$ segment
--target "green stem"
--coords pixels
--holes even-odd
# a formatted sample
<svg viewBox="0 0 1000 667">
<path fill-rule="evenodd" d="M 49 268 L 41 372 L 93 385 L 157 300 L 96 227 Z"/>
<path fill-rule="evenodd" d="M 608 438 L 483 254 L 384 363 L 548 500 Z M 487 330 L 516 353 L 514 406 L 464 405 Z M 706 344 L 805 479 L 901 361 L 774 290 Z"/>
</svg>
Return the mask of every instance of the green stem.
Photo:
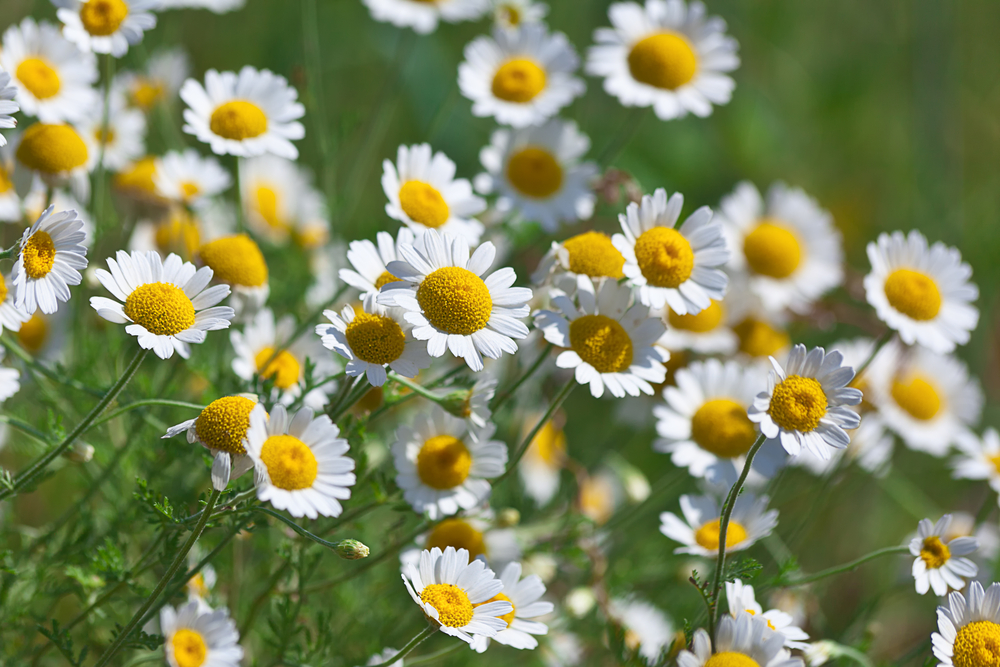
<svg viewBox="0 0 1000 667">
<path fill-rule="evenodd" d="M 417 394 L 436 403 L 440 403 L 442 396 L 430 391 L 421 385 L 390 370 L 388 374 L 389 379 L 408 388 Z"/>
<path fill-rule="evenodd" d="M 364 375 L 356 378 L 346 398 L 331 414 L 331 420 L 337 422 L 343 414 L 364 397 L 371 388 L 367 383 Z"/>
<path fill-rule="evenodd" d="M 237 220 L 237 232 L 242 234 L 245 230 L 245 220 L 246 214 L 244 205 L 244 201 L 242 189 L 241 168 L 242 160 L 240 157 L 235 157 L 235 166 L 233 171 L 234 177 L 234 184 L 236 200 Z"/>
<path fill-rule="evenodd" d="M 0 415 L 0 422 L 5 423 L 29 435 L 40 442 L 46 445 L 52 444 L 48 435 L 19 419 L 5 415 Z"/>
<path fill-rule="evenodd" d="M 555 346 L 549 342 L 536 361 L 531 366 L 511 387 L 495 398 L 491 407 L 493 412 L 498 411 L 500 407 L 510 399 L 526 380 L 530 378 L 541 366 L 548 358 L 550 353 Z"/>
<path fill-rule="evenodd" d="M 889 341 L 891 339 L 894 332 L 892 329 L 887 329 L 877 340 L 869 356 L 855 371 L 855 380 L 861 377 L 881 350 Z"/>
<path fill-rule="evenodd" d="M 90 387 L 72 379 L 62 376 L 39 362 L 10 337 L 0 337 L 0 345 L 20 359 L 31 368 L 37 371 L 54 382 L 82 391 L 99 398 L 104 396 L 106 392 Z"/>
<path fill-rule="evenodd" d="M 415 637 L 394 656 L 388 660 L 373 666 L 374 667 L 388 667 L 403 659 L 428 637 L 439 629 L 435 626 L 428 625 Z"/>
<path fill-rule="evenodd" d="M 292 520 L 268 508 L 258 506 L 253 509 L 258 512 L 264 513 L 278 519 L 287 525 L 300 535 L 315 542 L 316 543 L 332 550 L 336 548 L 336 544 L 325 540 L 312 533 L 293 522 Z"/>
<path fill-rule="evenodd" d="M 261 369 L 267 369 L 270 365 L 282 352 L 286 350 L 304 334 L 312 328 L 323 312 L 333 306 L 348 289 L 348 285 L 344 282 L 333 296 L 320 306 L 313 311 L 304 319 L 290 337 L 274 350 L 271 355 L 264 364 L 257 365 Z"/>
<path fill-rule="evenodd" d="M 909 546 L 894 546 L 877 550 L 859 558 L 842 565 L 829 568 L 814 574 L 798 578 L 791 581 L 778 581 L 777 585 L 781 587 L 795 587 L 815 582 L 831 576 L 850 571 L 865 563 L 886 555 L 896 554 L 909 553 Z"/>
<path fill-rule="evenodd" d="M 206 407 L 198 404 L 172 400 L 158 399 L 145 399 L 130 403 L 110 413 L 95 421 L 91 426 L 91 428 L 95 427 L 133 410 L 145 406 L 154 406 L 159 405 L 173 407 L 181 407 L 193 409 L 201 411 Z"/>
<path fill-rule="evenodd" d="M 104 163 L 109 122 L 111 90 L 115 67 L 115 59 L 110 53 L 105 55 L 104 82 L 104 99 L 99 148 L 99 156 L 96 167 L 93 215 L 98 229 L 102 229 L 105 225 L 104 206 L 105 202 L 106 170 Z"/>
<path fill-rule="evenodd" d="M 546 412 L 524 439 L 515 454 L 509 462 L 507 469 L 499 476 L 492 481 L 494 487 L 511 474 L 516 468 L 519 462 L 524 455 L 537 434 L 552 417 L 571 392 L 577 385 L 574 377 L 571 377 L 555 397 Z"/>
<path fill-rule="evenodd" d="M 601 169 L 607 169 L 617 158 L 630 142 L 635 135 L 650 110 L 649 106 L 630 109 L 626 118 L 616 133 L 601 152 L 598 158 L 597 162 Z"/>
<path fill-rule="evenodd" d="M 361 566 L 337 578 L 312 584 L 305 589 L 308 594 L 321 590 L 335 587 L 358 576 L 387 559 L 395 555 L 428 529 L 428 523 L 421 523 L 415 530 L 400 539 L 390 547 L 384 550 L 376 556 L 367 558 Z"/>
<path fill-rule="evenodd" d="M 336 163 L 330 159 L 331 149 L 327 122 L 328 118 L 325 109 L 325 94 L 322 73 L 322 59 L 318 25 L 319 21 L 316 0 L 303 0 L 302 17 L 303 39 L 308 85 L 314 108 L 311 116 L 314 121 L 314 129 L 318 139 L 321 161 L 321 171 L 319 176 L 329 209 L 333 210 L 335 197 Z"/>
<path fill-rule="evenodd" d="M 466 646 L 464 642 L 453 642 L 451 646 L 437 652 L 407 660 L 405 664 L 409 667 L 420 665 L 429 664 L 447 655 L 456 652 Z"/>
</svg>

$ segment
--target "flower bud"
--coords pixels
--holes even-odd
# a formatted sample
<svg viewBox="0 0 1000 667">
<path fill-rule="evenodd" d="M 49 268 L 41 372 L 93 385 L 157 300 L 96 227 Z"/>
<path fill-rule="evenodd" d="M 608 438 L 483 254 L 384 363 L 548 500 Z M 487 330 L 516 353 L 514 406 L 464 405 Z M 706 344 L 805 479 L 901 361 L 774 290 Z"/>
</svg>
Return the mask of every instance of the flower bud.
<svg viewBox="0 0 1000 667">
<path fill-rule="evenodd" d="M 505 508 L 498 513 L 496 519 L 496 526 L 500 528 L 510 528 L 518 525 L 520 521 L 520 514 L 518 510 L 514 508 Z"/>
<path fill-rule="evenodd" d="M 71 461 L 78 463 L 86 463 L 92 460 L 95 452 L 94 448 L 91 444 L 77 442 L 73 444 L 69 450 L 65 452 L 64 456 Z"/>
<path fill-rule="evenodd" d="M 564 601 L 564 606 L 574 617 L 581 618 L 587 615 L 594 607 L 596 603 L 596 598 L 592 590 L 588 587 L 577 587 L 569 592 Z"/>
<path fill-rule="evenodd" d="M 369 557 L 370 552 L 369 548 L 360 541 L 353 539 L 346 539 L 336 543 L 334 549 L 335 553 L 341 558 L 347 560 L 357 560 Z"/>
<path fill-rule="evenodd" d="M 470 414 L 469 400 L 471 393 L 470 389 L 454 390 L 444 395 L 436 402 L 447 412 L 459 418 L 464 419 L 468 418 Z"/>
</svg>

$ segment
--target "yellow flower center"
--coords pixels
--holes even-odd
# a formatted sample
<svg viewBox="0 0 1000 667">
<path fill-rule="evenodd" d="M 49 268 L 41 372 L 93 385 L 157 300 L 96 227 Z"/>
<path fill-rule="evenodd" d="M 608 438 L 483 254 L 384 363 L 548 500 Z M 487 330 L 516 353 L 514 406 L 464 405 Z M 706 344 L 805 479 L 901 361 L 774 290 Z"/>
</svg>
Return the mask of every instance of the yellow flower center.
<svg viewBox="0 0 1000 667">
<path fill-rule="evenodd" d="M 446 333 L 456 335 L 470 335 L 486 327 L 492 314 L 493 303 L 489 290 L 482 279 L 467 269 L 456 267 L 443 267 L 426 276 L 417 291 L 417 300 L 427 320 L 437 329 Z"/>
<path fill-rule="evenodd" d="M 565 459 L 566 445 L 566 439 L 563 429 L 557 428 L 550 419 L 542 428 L 532 441 L 529 451 L 534 456 L 540 459 L 550 467 L 560 467 Z"/>
<path fill-rule="evenodd" d="M 615 248 L 610 237 L 606 234 L 594 231 L 589 231 L 567 239 L 563 244 L 569 256 L 569 270 L 574 273 L 585 275 L 592 277 L 609 277 L 618 280 L 624 276 L 622 269 L 625 260 L 621 253 Z"/>
<path fill-rule="evenodd" d="M 291 226 L 279 217 L 278 208 L 279 199 L 276 190 L 266 185 L 262 185 L 257 187 L 255 191 L 257 212 L 269 227 L 276 229 L 287 229 Z"/>
<path fill-rule="evenodd" d="M 258 245 L 248 236 L 243 233 L 211 241 L 200 248 L 199 254 L 203 262 L 214 270 L 214 278 L 233 285 L 240 285 L 248 287 L 260 287 L 268 281 L 268 268 L 264 257 Z"/>
<path fill-rule="evenodd" d="M 897 405 L 915 419 L 925 421 L 931 420 L 939 414 L 943 402 L 935 386 L 929 378 L 914 375 L 904 379 L 897 377 L 893 382 L 891 388 L 891 394 Z"/>
<path fill-rule="evenodd" d="M 201 634 L 194 630 L 186 628 L 176 630 L 171 640 L 174 657 L 178 667 L 201 667 L 205 662 L 207 655 L 207 646 Z"/>
<path fill-rule="evenodd" d="M 200 188 L 195 182 L 185 181 L 180 184 L 182 195 L 185 200 L 189 200 L 197 196 L 201 192 Z"/>
<path fill-rule="evenodd" d="M 546 72 L 536 63 L 531 60 L 521 58 L 511 60 L 500 66 L 493 78 L 492 89 L 493 95 L 504 101 L 518 103 L 526 103 L 532 100 L 545 89 L 547 78 Z"/>
<path fill-rule="evenodd" d="M 425 587 L 420 595 L 421 601 L 433 607 L 438 612 L 438 622 L 444 626 L 458 628 L 466 627 L 472 620 L 474 612 L 474 607 L 468 596 L 463 590 L 452 584 L 432 584 Z"/>
<path fill-rule="evenodd" d="M 727 651 L 714 654 L 706 661 L 704 667 L 760 667 L 759 663 L 750 657 L 742 653 L 732 652 Z"/>
<path fill-rule="evenodd" d="M 430 228 L 438 228 L 445 224 L 450 218 L 450 208 L 439 191 L 429 184 L 421 181 L 407 181 L 400 189 L 399 194 L 400 204 L 403 210 L 412 221 Z"/>
<path fill-rule="evenodd" d="M 3 194 L 9 191 L 14 187 L 10 175 L 4 167 L 0 164 L 0 194 Z"/>
<path fill-rule="evenodd" d="M 224 451 L 233 454 L 247 454 L 242 442 L 249 427 L 249 416 L 256 404 L 253 400 L 242 396 L 227 396 L 214 401 L 206 407 L 195 421 L 195 432 L 199 441 L 214 450 Z"/>
<path fill-rule="evenodd" d="M 448 435 L 439 435 L 426 440 L 417 457 L 417 469 L 419 477 L 425 485 L 438 490 L 447 490 L 461 485 L 469 475 L 472 463 L 472 457 L 462 440 Z"/>
<path fill-rule="evenodd" d="M 108 36 L 114 34 L 128 15 L 129 11 L 128 5 L 122 0 L 89 0 L 80 7 L 80 19 L 85 29 L 93 36 Z"/>
<path fill-rule="evenodd" d="M 6 286 L 6 282 L 1 273 L 0 276 L 0 304 L 2 304 L 6 299 L 8 295 L 9 291 Z"/>
<path fill-rule="evenodd" d="M 708 550 L 718 550 L 720 543 L 720 537 L 721 519 L 717 518 L 706 523 L 695 532 L 695 540 L 699 545 Z M 736 521 L 731 519 L 728 525 L 726 537 L 726 546 L 727 550 L 743 542 L 747 537 L 746 529 L 742 525 Z"/>
<path fill-rule="evenodd" d="M 775 626 L 773 625 L 771 621 L 766 618 L 762 620 L 765 620 L 768 626 L 771 630 L 776 630 Z M 756 616 L 756 612 L 755 611 L 750 609 L 746 609 L 745 611 L 752 616 Z"/>
<path fill-rule="evenodd" d="M 191 299 L 178 287 L 169 283 L 156 282 L 139 285 L 127 298 L 123 309 L 126 316 L 135 323 L 143 327 L 152 334 L 172 336 L 188 329 L 195 324 L 195 310 Z"/>
<path fill-rule="evenodd" d="M 157 169 L 157 158 L 153 156 L 147 156 L 133 163 L 128 170 L 121 172 L 115 176 L 115 185 L 119 188 L 127 190 L 136 190 L 145 195 L 156 195 L 157 190 L 154 179 Z"/>
<path fill-rule="evenodd" d="M 223 104 L 214 110 L 210 119 L 210 128 L 213 133 L 224 138 L 237 141 L 241 141 L 259 136 L 267 130 L 268 122 L 267 118 L 263 111 L 253 103 L 243 100 L 234 100 Z"/>
<path fill-rule="evenodd" d="M 572 348 L 584 361 L 592 366 L 600 373 L 615 373 L 625 370 L 631 365 L 633 357 L 633 346 L 630 337 L 619 322 L 604 315 L 583 315 L 570 323 L 570 343 Z"/>
<path fill-rule="evenodd" d="M 209 589 L 203 574 L 199 572 L 189 579 L 186 586 L 190 594 L 196 595 L 202 598 L 206 598 L 209 593 Z"/>
<path fill-rule="evenodd" d="M 933 278 L 923 273 L 907 269 L 898 269 L 887 277 L 884 286 L 884 292 L 891 306 L 903 314 L 917 321 L 926 321 L 935 318 L 939 313 L 942 303 L 941 293 Z"/>
<path fill-rule="evenodd" d="M 941 541 L 938 536 L 931 536 L 924 539 L 920 554 L 921 558 L 929 569 L 937 569 L 941 567 L 949 560 L 951 556 L 949 547 Z"/>
<path fill-rule="evenodd" d="M 676 230 L 665 227 L 653 227 L 639 236 L 634 249 L 638 264 L 643 275 L 649 284 L 655 287 L 676 288 L 689 279 L 694 267 L 694 254 L 688 241 Z"/>
<path fill-rule="evenodd" d="M 517 27 L 521 22 L 521 12 L 516 6 L 510 5 L 505 5 L 500 8 L 499 13 L 498 20 L 510 27 Z"/>
<path fill-rule="evenodd" d="M 377 290 L 380 290 L 383 286 L 392 282 L 399 282 L 399 279 L 388 271 L 383 271 L 375 281 L 374 285 Z"/>
<path fill-rule="evenodd" d="M 516 607 L 508 596 L 502 593 L 498 593 L 498 594 L 482 603 L 473 606 L 476 607 L 492 602 L 503 601 L 510 602 L 513 610 L 507 614 L 496 617 L 504 620 L 509 628 L 516 615 Z"/>
<path fill-rule="evenodd" d="M 151 109 L 158 101 L 164 97 L 165 91 L 164 85 L 158 81 L 150 79 L 139 79 L 131 91 L 131 97 L 134 104 L 142 109 L 147 111 Z"/>
<path fill-rule="evenodd" d="M 468 549 L 470 561 L 478 556 L 487 554 L 487 549 L 484 539 L 484 534 L 475 528 L 466 520 L 455 518 L 450 518 L 442 521 L 433 527 L 427 538 L 425 549 L 429 550 L 435 547 L 439 548 L 443 551 L 446 547 L 450 546 L 456 549 Z"/>
<path fill-rule="evenodd" d="M 353 321 L 346 326 L 345 336 L 352 351 L 362 361 L 374 364 L 388 364 L 398 359 L 403 353 L 405 345 L 405 336 L 399 324 L 392 317 L 362 312 L 357 312 Z"/>
<path fill-rule="evenodd" d="M 56 248 L 50 235 L 46 231 L 40 230 L 32 234 L 22 248 L 21 253 L 25 274 L 32 279 L 38 279 L 43 278 L 51 272 L 56 255 Z"/>
<path fill-rule="evenodd" d="M 25 131 L 17 151 L 17 159 L 30 169 L 47 174 L 56 174 L 73 170 L 86 164 L 88 157 L 87 147 L 80 135 L 69 125 L 35 123 Z"/>
<path fill-rule="evenodd" d="M 290 491 L 310 488 L 316 479 L 318 472 L 318 463 L 315 456 L 309 447 L 296 437 L 289 435 L 275 435 L 269 437 L 263 444 L 260 455 L 262 461 L 265 465 L 272 484 L 279 488 Z"/>
<path fill-rule="evenodd" d="M 19 342 L 25 349 L 33 354 L 37 354 L 43 348 L 46 341 L 49 327 L 45 317 L 36 312 L 27 322 L 22 323 L 21 327 L 17 334 Z"/>
<path fill-rule="evenodd" d="M 633 78 L 642 83 L 666 90 L 675 90 L 691 81 L 695 76 L 698 65 L 697 57 L 691 44 L 684 36 L 674 33 L 660 33 L 646 37 L 633 46 L 628 57 L 629 68 Z"/>
<path fill-rule="evenodd" d="M 100 144 L 108 145 L 114 142 L 115 137 L 115 133 L 113 129 L 108 128 L 106 129 L 96 129 L 94 132 L 94 139 Z"/>
<path fill-rule="evenodd" d="M 955 667 L 1000 667 L 1000 625 L 990 621 L 976 621 L 966 625 L 959 629 L 954 640 L 952 662 Z"/>
<path fill-rule="evenodd" d="M 695 333 L 707 333 L 717 329 L 723 318 L 724 312 L 720 302 L 712 300 L 709 306 L 696 314 L 679 315 L 670 310 L 668 316 L 668 324 L 674 328 Z"/>
<path fill-rule="evenodd" d="M 989 457 L 989 460 L 998 474 L 1000 474 L 1000 455 L 996 455 L 998 456 Z"/>
<path fill-rule="evenodd" d="M 58 73 L 44 60 L 37 58 L 27 58 L 18 65 L 16 72 L 16 77 L 19 83 L 25 87 L 35 98 L 42 100 L 50 98 L 58 94 L 61 88 L 61 83 Z"/>
<path fill-rule="evenodd" d="M 747 318 L 733 328 L 739 339 L 739 348 L 741 352 L 753 357 L 765 357 L 772 356 L 790 345 L 790 338 L 786 332 L 775 328 L 766 322 L 753 318 Z"/>
<path fill-rule="evenodd" d="M 757 433 L 754 425 L 748 417 L 746 408 L 735 401 L 725 398 L 720 398 L 707 401 L 693 415 L 691 423 L 691 438 L 703 449 L 723 458 L 732 458 L 746 453 L 755 441 Z"/>
<path fill-rule="evenodd" d="M 813 378 L 791 375 L 778 384 L 774 389 L 768 412 L 774 422 L 787 431 L 810 432 L 818 426 L 827 409 L 827 398 L 819 382 Z"/>
<path fill-rule="evenodd" d="M 287 390 L 299 382 L 301 367 L 294 355 L 287 350 L 283 350 L 274 357 L 274 347 L 265 347 L 255 355 L 255 363 L 259 376 L 265 380 L 273 379 L 275 386 L 282 390 Z M 266 368 L 262 369 L 263 364 L 267 364 Z"/>
<path fill-rule="evenodd" d="M 169 218 L 157 225 L 154 234 L 154 239 L 157 249 L 164 254 L 174 252 L 187 259 L 193 256 L 200 244 L 200 232 L 198 224 L 187 212 L 178 209 L 171 213 Z"/>
<path fill-rule="evenodd" d="M 586 477 L 580 485 L 579 498 L 580 509 L 582 514 L 599 525 L 604 523 L 613 515 L 615 508 L 614 491 L 610 483 L 604 477 Z"/>
<path fill-rule="evenodd" d="M 507 176 L 512 185 L 521 193 L 527 196 L 540 199 L 547 198 L 559 191 L 563 181 L 563 169 L 552 153 L 545 149 L 533 146 L 529 146 L 522 149 L 509 158 L 507 166 Z"/>
<path fill-rule="evenodd" d="M 755 273 L 777 279 L 787 278 L 797 269 L 801 261 L 802 250 L 798 240 L 794 233 L 779 223 L 765 220 L 745 237 L 743 247 L 745 256 L 750 269 Z"/>
</svg>

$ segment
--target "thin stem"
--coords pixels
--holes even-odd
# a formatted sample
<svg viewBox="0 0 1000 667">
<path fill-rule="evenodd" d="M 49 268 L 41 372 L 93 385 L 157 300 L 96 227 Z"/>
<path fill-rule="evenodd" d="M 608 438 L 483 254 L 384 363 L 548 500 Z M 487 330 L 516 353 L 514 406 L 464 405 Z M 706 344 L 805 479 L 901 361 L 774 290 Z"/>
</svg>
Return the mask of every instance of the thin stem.
<svg viewBox="0 0 1000 667">
<path fill-rule="evenodd" d="M 241 170 L 242 159 L 238 157 L 235 158 L 234 179 L 234 183 L 235 195 L 237 200 L 236 204 L 237 214 L 237 232 L 242 234 L 245 230 L 245 215 L 244 202 L 242 189 Z"/>
<path fill-rule="evenodd" d="M 437 627 L 428 625 L 415 637 L 394 656 L 388 660 L 373 666 L 374 667 L 388 667 L 398 662 L 404 658 L 433 633 L 437 631 Z"/>
<path fill-rule="evenodd" d="M 415 530 L 401 538 L 390 547 L 381 552 L 378 556 L 370 557 L 359 567 L 337 578 L 312 584 L 305 589 L 305 593 L 312 593 L 321 590 L 335 587 L 358 576 L 387 559 L 395 555 L 428 529 L 428 523 L 421 523 Z"/>
<path fill-rule="evenodd" d="M 855 371 L 855 379 L 860 378 L 867 369 L 877 355 L 888 342 L 891 339 L 894 332 L 892 329 L 887 329 L 877 340 L 869 356 Z"/>
<path fill-rule="evenodd" d="M 549 342 L 538 358 L 524 374 L 509 388 L 495 398 L 491 407 L 492 411 L 496 412 L 506 401 L 510 399 L 526 380 L 530 378 L 541 366 L 548 358 L 550 353 L 555 346 Z"/>
<path fill-rule="evenodd" d="M 577 385 L 574 377 L 571 377 L 556 396 L 543 416 L 524 439 L 513 457 L 510 461 L 506 470 L 498 477 L 491 481 L 494 487 L 511 474 L 516 468 L 519 462 L 538 433 L 551 418 L 572 391 Z"/>
<path fill-rule="evenodd" d="M 254 508 L 255 511 L 267 514 L 278 519 L 287 525 L 300 535 L 315 542 L 316 543 L 332 550 L 336 548 L 336 544 L 325 540 L 312 533 L 298 525 L 288 518 L 268 508 L 258 506 Z"/>
<path fill-rule="evenodd" d="M 835 575 L 850 571 L 865 563 L 886 555 L 896 554 L 909 553 L 909 546 L 894 546 L 877 550 L 859 558 L 842 565 L 836 566 L 826 569 L 814 574 L 795 579 L 791 581 L 778 581 L 777 585 L 781 587 L 795 587 L 811 583 Z"/>
<path fill-rule="evenodd" d="M 17 418 L 5 415 L 0 415 L 0 423 L 5 423 L 27 434 L 46 445 L 50 445 L 51 441 L 47 434 L 35 428 L 29 424 Z"/>
<path fill-rule="evenodd" d="M 275 348 L 271 355 L 264 364 L 259 364 L 260 369 L 267 369 L 270 365 L 282 352 L 286 350 L 314 325 L 325 310 L 333 306 L 347 290 L 349 285 L 342 283 L 340 287 L 333 296 L 309 314 L 300 324 L 288 339 L 282 342 L 281 346 Z"/>
<path fill-rule="evenodd" d="M 601 152 L 597 161 L 601 169 L 605 169 L 613 163 L 634 137 L 640 126 L 648 113 L 649 107 L 631 109 L 626 118 L 616 133 Z"/>
<path fill-rule="evenodd" d="M 104 423 L 135 409 L 146 406 L 154 406 L 159 405 L 173 407 L 181 407 L 193 409 L 201 411 L 205 406 L 197 404 L 179 401 L 162 399 L 144 399 L 127 404 L 95 421 L 91 426 L 92 428 Z"/>
<path fill-rule="evenodd" d="M 0 337 L 0 345 L 17 357 L 30 367 L 55 382 L 82 391 L 99 398 L 104 396 L 106 392 L 102 391 L 61 375 L 39 362 L 10 337 Z"/>
<path fill-rule="evenodd" d="M 406 661 L 406 665 L 411 667 L 418 665 L 429 664 L 440 658 L 455 652 L 461 649 L 465 646 L 464 642 L 453 642 L 448 648 L 429 654 L 417 657 Z"/>
<path fill-rule="evenodd" d="M 419 384 L 394 372 L 390 371 L 388 374 L 389 379 L 408 388 L 417 394 L 436 403 L 440 403 L 442 396 L 438 395 Z"/>
<path fill-rule="evenodd" d="M 343 414 L 364 397 L 371 388 L 367 383 L 365 376 L 362 375 L 357 377 L 347 397 L 337 408 L 331 415 L 331 420 L 337 422 Z"/>
<path fill-rule="evenodd" d="M 93 212 L 98 229 L 102 229 L 105 225 L 105 218 L 104 214 L 106 175 L 107 171 L 104 165 L 109 123 L 111 90 L 115 67 L 115 59 L 109 52 L 105 57 L 104 85 L 103 94 L 104 98 L 99 146 L 99 157 L 97 163 L 94 190 L 94 205 Z"/>
</svg>

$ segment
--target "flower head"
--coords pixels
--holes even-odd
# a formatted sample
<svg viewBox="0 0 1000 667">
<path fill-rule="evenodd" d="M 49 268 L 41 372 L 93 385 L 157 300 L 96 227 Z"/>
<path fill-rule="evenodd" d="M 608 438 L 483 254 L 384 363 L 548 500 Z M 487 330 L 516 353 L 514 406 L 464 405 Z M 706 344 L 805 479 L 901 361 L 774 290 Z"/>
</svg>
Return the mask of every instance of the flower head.
<svg viewBox="0 0 1000 667">
<path fill-rule="evenodd" d="M 390 23 L 401 28 L 411 28 L 419 34 L 428 34 L 435 31 L 440 20 L 452 23 L 479 19 L 487 10 L 489 0 L 447 0 L 431 2 L 424 0 L 362 0 L 375 20 Z"/>
<path fill-rule="evenodd" d="M 339 276 L 342 281 L 362 292 L 363 297 L 369 294 L 377 294 L 385 284 L 399 280 L 387 271 L 387 264 L 401 259 L 396 249 L 402 244 L 413 244 L 415 237 L 409 227 L 404 226 L 399 229 L 396 239 L 386 232 L 378 232 L 376 236 L 377 245 L 368 240 L 352 241 L 346 254 L 352 269 L 343 268 L 339 270 Z"/>
<path fill-rule="evenodd" d="M 86 248 L 83 244 L 85 237 L 83 225 L 75 210 L 54 213 L 54 206 L 50 206 L 22 236 L 18 255 L 11 274 L 15 295 L 15 307 L 28 316 L 39 310 L 46 314 L 57 312 L 59 301 L 67 302 L 70 297 L 69 286 L 78 285 L 82 280 L 81 271 L 87 267 Z"/>
<path fill-rule="evenodd" d="M 770 629 L 766 620 L 741 610 L 735 616 L 725 615 L 720 618 L 714 649 L 708 634 L 704 629 L 698 629 L 694 634 L 691 651 L 682 650 L 677 659 L 677 667 L 803 667 L 802 658 L 789 658 L 789 653 L 783 649 L 784 636 Z"/>
<path fill-rule="evenodd" d="M 119 59 L 127 53 L 129 46 L 141 42 L 145 31 L 155 28 L 157 20 L 152 10 L 159 8 L 159 0 L 52 0 L 59 8 L 56 15 L 64 25 L 63 34 L 83 51 L 112 55 Z"/>
<path fill-rule="evenodd" d="M 183 204 L 195 206 L 227 190 L 232 184 L 232 178 L 216 159 L 209 157 L 202 157 L 196 150 L 188 148 L 182 152 L 172 151 L 165 154 L 160 160 L 159 166 L 153 179 L 158 194 L 168 200 Z"/>
<path fill-rule="evenodd" d="M 239 633 L 226 608 L 213 610 L 202 602 L 194 600 L 176 609 L 168 604 L 160 610 L 159 629 L 164 638 L 164 650 L 169 667 L 194 667 L 198 665 L 211 665 L 215 667 L 238 667 L 244 655 L 243 649 L 238 645 Z"/>
<path fill-rule="evenodd" d="M 792 616 L 778 609 L 764 610 L 756 600 L 753 586 L 743 583 L 739 578 L 731 582 L 725 582 L 725 589 L 729 612 L 734 618 L 742 613 L 761 618 L 766 621 L 768 628 L 784 636 L 786 647 L 792 649 L 805 649 L 810 645 L 804 641 L 810 638 L 802 629 L 794 625 Z"/>
<path fill-rule="evenodd" d="M 695 496 L 683 495 L 680 499 L 680 506 L 684 516 L 683 520 L 670 512 L 660 514 L 661 524 L 660 531 L 667 537 L 684 545 L 674 550 L 676 554 L 684 553 L 709 557 L 716 557 L 720 543 L 721 511 L 717 501 L 712 496 Z M 752 494 L 744 493 L 737 498 L 727 530 L 725 542 L 727 553 L 747 549 L 758 540 L 770 534 L 777 525 L 778 510 L 767 510 L 768 496 L 756 497 Z"/>
<path fill-rule="evenodd" d="M 508 624 L 506 628 L 500 630 L 492 639 L 502 644 L 518 649 L 537 649 L 538 643 L 534 636 L 547 634 L 548 628 L 545 623 L 532 619 L 549 614 L 555 609 L 551 602 L 539 600 L 547 589 L 540 578 L 536 573 L 522 578 L 522 567 L 520 562 L 513 562 L 506 565 L 498 577 L 504 585 L 502 591 L 494 596 L 490 601 L 508 601 L 513 607 L 511 612 L 499 617 Z M 473 643 L 473 648 L 480 652 L 486 651 L 489 640 L 484 636 L 479 636 Z"/>
<path fill-rule="evenodd" d="M 1000 584 L 993 583 L 985 591 L 979 582 L 971 582 L 967 597 L 960 592 L 953 592 L 948 595 L 947 604 L 937 608 L 938 631 L 931 635 L 933 655 L 940 661 L 938 667 L 977 667 L 995 664 L 1000 660 Z"/>
<path fill-rule="evenodd" d="M 979 547 L 975 537 L 958 537 L 948 540 L 948 529 L 952 519 L 951 514 L 946 514 L 935 524 L 928 519 L 922 519 L 919 524 L 917 537 L 913 538 L 909 545 L 910 552 L 915 558 L 912 570 L 917 593 L 923 595 L 931 588 L 937 596 L 944 596 L 949 590 L 961 590 L 965 587 L 966 579 L 975 577 L 978 571 L 978 566 L 967 558 L 962 557 L 972 553 Z"/>
</svg>

